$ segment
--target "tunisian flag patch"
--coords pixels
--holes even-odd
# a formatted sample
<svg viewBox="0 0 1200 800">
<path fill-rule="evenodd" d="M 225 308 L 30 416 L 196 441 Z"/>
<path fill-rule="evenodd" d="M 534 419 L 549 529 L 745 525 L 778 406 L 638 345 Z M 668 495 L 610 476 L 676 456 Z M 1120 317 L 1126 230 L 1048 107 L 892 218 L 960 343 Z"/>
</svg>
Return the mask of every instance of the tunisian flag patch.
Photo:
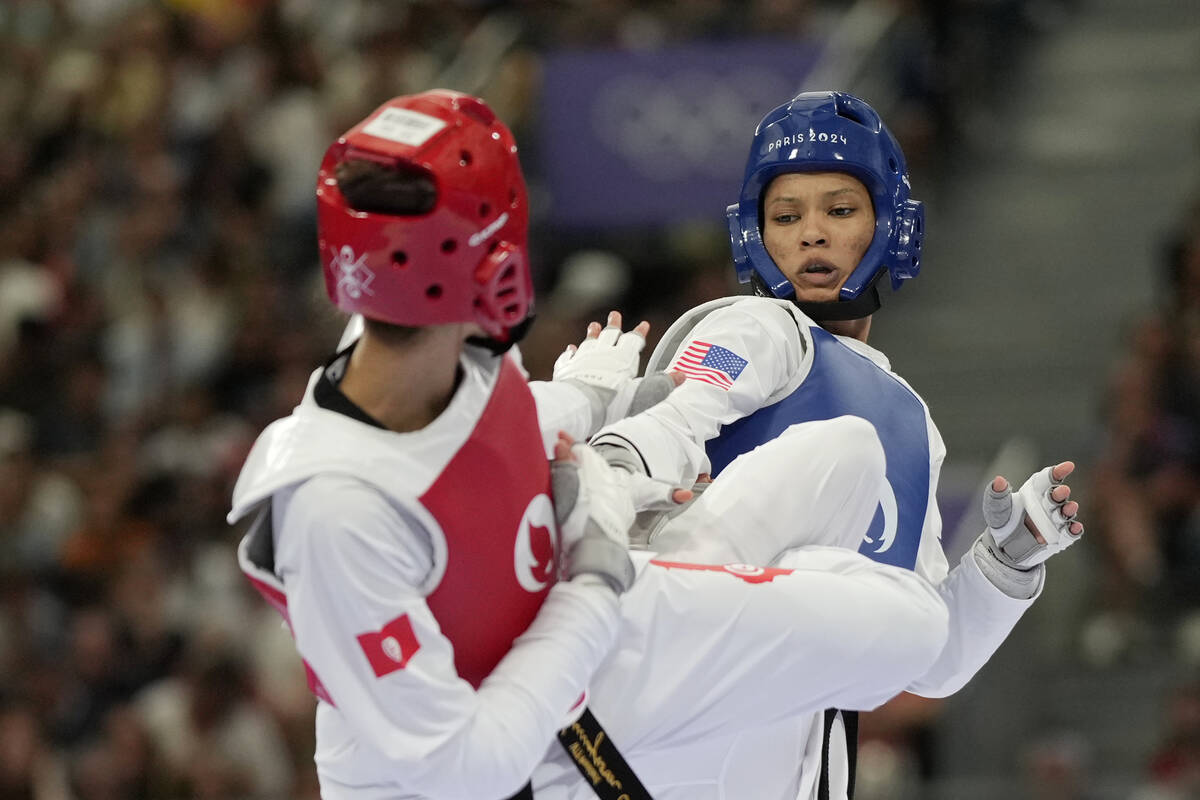
<svg viewBox="0 0 1200 800">
<path fill-rule="evenodd" d="M 410 659 L 420 648 L 408 616 L 404 614 L 385 624 L 379 631 L 359 634 L 356 638 L 377 677 L 383 677 L 395 671 L 405 668 Z"/>
</svg>

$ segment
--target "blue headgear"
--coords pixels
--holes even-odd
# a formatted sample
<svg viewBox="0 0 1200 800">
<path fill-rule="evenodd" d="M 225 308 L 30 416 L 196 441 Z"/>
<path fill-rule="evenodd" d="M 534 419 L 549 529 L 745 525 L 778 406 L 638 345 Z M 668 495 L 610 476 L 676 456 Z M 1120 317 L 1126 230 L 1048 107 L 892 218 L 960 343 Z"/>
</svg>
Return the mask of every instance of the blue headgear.
<svg viewBox="0 0 1200 800">
<path fill-rule="evenodd" d="M 906 163 L 898 143 L 869 104 L 844 92 L 805 92 L 768 113 L 758 125 L 748 158 L 739 202 L 728 207 L 727 213 L 734 263 L 740 283 L 754 281 L 759 292 L 786 299 L 795 298 L 793 286 L 775 264 L 763 244 L 759 217 L 762 194 L 773 178 L 786 172 L 841 171 L 860 179 L 872 197 L 876 221 L 873 240 L 861 260 L 842 287 L 837 303 L 799 303 L 816 319 L 850 319 L 868 315 L 880 305 L 875 284 L 885 270 L 890 274 L 893 291 L 919 271 L 924 222 L 923 203 L 911 199 Z"/>
</svg>

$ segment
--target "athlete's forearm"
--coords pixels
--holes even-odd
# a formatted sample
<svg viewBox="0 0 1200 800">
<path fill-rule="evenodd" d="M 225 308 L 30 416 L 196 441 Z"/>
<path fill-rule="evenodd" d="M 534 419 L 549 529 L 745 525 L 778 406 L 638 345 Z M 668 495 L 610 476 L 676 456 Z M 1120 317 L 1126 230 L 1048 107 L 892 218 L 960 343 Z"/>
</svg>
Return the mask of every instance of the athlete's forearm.
<svg viewBox="0 0 1200 800">
<path fill-rule="evenodd" d="M 470 800 L 487 796 L 508 796 L 523 786 L 554 740 L 556 732 L 582 709 L 585 690 L 598 665 L 606 658 L 617 633 L 617 596 L 606 588 L 569 582 L 556 585 L 533 623 L 477 690 L 474 713 L 436 747 L 414 764 L 404 753 L 396 753 L 398 763 L 405 763 L 405 787 L 438 798 Z"/>
<path fill-rule="evenodd" d="M 1036 598 L 1021 600 L 1007 596 L 981 573 L 970 550 L 937 588 L 949 611 L 949 635 L 946 646 L 933 666 L 907 689 L 911 692 L 926 697 L 946 697 L 960 690 L 995 653 Z"/>
<path fill-rule="evenodd" d="M 563 381 L 530 381 L 529 387 L 534 398 L 540 430 L 548 458 L 553 458 L 554 447 L 559 431 L 565 432 L 576 440 L 585 440 L 597 431 L 603 415 L 597 421 L 594 399 L 579 387 Z"/>
<path fill-rule="evenodd" d="M 740 303 L 714 311 L 702 320 L 684 340 L 666 368 L 683 372 L 689 379 L 662 402 L 643 413 L 604 427 L 594 441 L 621 444 L 638 454 L 652 477 L 673 482 L 693 480 L 700 471 L 708 471 L 708 460 L 704 450 L 706 442 L 719 434 L 721 428 L 760 409 L 801 370 L 806 351 L 791 314 L 774 304 Z M 704 360 L 690 355 L 698 346 L 721 355 L 711 360 L 712 366 L 703 366 Z"/>
</svg>

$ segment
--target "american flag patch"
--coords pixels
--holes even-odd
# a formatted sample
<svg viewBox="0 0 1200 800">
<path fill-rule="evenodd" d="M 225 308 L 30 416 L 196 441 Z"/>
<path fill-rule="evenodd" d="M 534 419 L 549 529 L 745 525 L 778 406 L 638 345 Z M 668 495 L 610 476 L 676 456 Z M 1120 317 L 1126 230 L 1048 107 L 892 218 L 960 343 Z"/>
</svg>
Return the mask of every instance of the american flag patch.
<svg viewBox="0 0 1200 800">
<path fill-rule="evenodd" d="M 706 382 L 727 390 L 731 388 L 735 379 L 739 376 L 747 365 L 748 361 L 729 350 L 719 346 L 697 340 L 693 340 L 674 362 L 672 369 L 683 372 L 690 378 Z"/>
</svg>

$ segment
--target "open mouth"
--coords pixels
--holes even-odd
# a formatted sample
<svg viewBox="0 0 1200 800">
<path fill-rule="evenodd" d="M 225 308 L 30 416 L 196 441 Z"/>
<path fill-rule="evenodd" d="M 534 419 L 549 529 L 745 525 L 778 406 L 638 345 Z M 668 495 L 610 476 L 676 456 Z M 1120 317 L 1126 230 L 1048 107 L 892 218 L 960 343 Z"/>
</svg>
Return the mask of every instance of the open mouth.
<svg viewBox="0 0 1200 800">
<path fill-rule="evenodd" d="M 839 272 L 837 267 L 829 263 L 821 261 L 814 261 L 803 266 L 799 278 L 802 282 L 815 287 L 825 287 L 837 283 Z"/>
</svg>

